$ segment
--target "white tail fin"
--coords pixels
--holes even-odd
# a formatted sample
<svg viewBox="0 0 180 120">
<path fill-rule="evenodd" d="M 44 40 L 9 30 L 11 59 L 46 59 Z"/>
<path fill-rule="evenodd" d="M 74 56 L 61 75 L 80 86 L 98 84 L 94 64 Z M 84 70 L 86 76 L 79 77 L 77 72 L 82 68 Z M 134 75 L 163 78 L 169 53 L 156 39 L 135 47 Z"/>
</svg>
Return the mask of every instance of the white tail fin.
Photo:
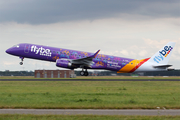
<svg viewBox="0 0 180 120">
<path fill-rule="evenodd" d="M 150 58 L 148 62 L 154 63 L 152 64 L 154 65 L 167 65 L 169 61 L 171 55 L 175 45 L 175 42 L 170 42 L 168 43 L 154 55 Z"/>
</svg>

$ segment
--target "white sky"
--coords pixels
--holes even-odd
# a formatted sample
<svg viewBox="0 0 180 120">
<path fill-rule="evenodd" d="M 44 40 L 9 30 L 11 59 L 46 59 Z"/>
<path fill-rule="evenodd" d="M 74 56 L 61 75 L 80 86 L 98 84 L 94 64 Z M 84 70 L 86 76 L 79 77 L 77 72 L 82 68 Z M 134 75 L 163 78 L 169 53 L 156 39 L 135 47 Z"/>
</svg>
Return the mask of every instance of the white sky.
<svg viewBox="0 0 180 120">
<path fill-rule="evenodd" d="M 99 7 L 95 7 L 97 11 L 93 11 L 93 8 L 84 7 L 79 10 L 79 7 L 75 5 L 69 5 L 68 0 L 63 4 L 70 8 L 75 7 L 67 12 L 66 7 L 59 9 L 66 12 L 62 14 L 54 14 L 52 21 L 49 17 L 48 9 L 50 9 L 50 14 L 54 13 L 53 9 L 59 8 L 59 6 L 55 5 L 50 8 L 36 9 L 38 5 L 26 11 L 26 7 L 21 7 L 17 5 L 26 6 L 26 2 L 19 0 L 16 1 L 23 4 L 15 4 L 17 9 L 13 10 L 11 6 L 12 2 L 7 3 L 0 0 L 0 42 L 1 42 L 0 49 L 1 60 L 0 65 L 0 71 L 9 70 L 23 70 L 46 69 L 61 69 L 56 67 L 54 63 L 47 62 L 29 59 L 25 59 L 23 67 L 19 65 L 20 60 L 19 58 L 5 53 L 5 50 L 14 45 L 20 43 L 30 43 L 46 45 L 62 48 L 91 52 L 95 52 L 99 49 L 101 49 L 100 53 L 105 54 L 137 59 L 141 59 L 150 57 L 154 54 L 166 44 L 171 41 L 177 42 L 169 63 L 171 64 L 176 68 L 180 68 L 179 62 L 180 60 L 180 16 L 176 15 L 175 10 L 180 9 L 176 6 L 180 3 L 173 0 L 171 4 L 161 0 L 154 7 L 155 1 L 153 1 L 146 7 L 141 7 L 141 9 L 135 4 L 128 5 L 124 3 L 126 1 L 120 1 L 128 7 L 123 9 L 111 10 L 111 8 L 119 7 L 117 5 L 113 4 L 106 10 L 103 5 Z M 96 4 L 96 2 L 92 0 L 91 5 Z M 139 3 L 144 4 L 139 0 L 137 0 L 137 4 Z M 44 4 L 47 2 L 46 6 L 48 6 L 48 2 L 46 0 Z M 155 9 L 159 6 L 162 6 L 158 9 Z M 21 11 L 25 10 L 23 13 L 17 11 Z M 26 15 L 23 19 L 22 15 Z M 118 1 L 114 0 L 115 4 Z M 87 15 L 82 10 L 86 11 Z M 37 2 L 33 0 L 34 4 Z M 89 1 L 87 0 L 87 6 Z M 7 7 L 1 7 L 7 5 Z M 38 11 L 34 11 L 34 8 Z M 64 3 L 62 2 L 60 6 Z M 113 3 L 113 0 L 110 2 Z"/>
</svg>

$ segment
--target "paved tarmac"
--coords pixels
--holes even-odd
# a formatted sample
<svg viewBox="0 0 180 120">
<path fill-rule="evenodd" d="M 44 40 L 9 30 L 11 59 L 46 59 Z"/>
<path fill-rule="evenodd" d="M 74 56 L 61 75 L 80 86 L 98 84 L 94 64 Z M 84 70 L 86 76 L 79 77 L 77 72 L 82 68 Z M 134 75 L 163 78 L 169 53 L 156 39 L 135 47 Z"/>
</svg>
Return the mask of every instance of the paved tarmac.
<svg viewBox="0 0 180 120">
<path fill-rule="evenodd" d="M 0 79 L 0 81 L 180 81 L 180 79 Z"/>
<path fill-rule="evenodd" d="M 46 114 L 53 115 L 138 115 L 155 116 L 159 116 L 166 115 L 175 116 L 180 115 L 180 110 L 133 110 L 127 109 L 123 110 L 111 109 L 79 109 L 0 109 L 0 114 L 27 114 L 42 115 Z"/>
</svg>

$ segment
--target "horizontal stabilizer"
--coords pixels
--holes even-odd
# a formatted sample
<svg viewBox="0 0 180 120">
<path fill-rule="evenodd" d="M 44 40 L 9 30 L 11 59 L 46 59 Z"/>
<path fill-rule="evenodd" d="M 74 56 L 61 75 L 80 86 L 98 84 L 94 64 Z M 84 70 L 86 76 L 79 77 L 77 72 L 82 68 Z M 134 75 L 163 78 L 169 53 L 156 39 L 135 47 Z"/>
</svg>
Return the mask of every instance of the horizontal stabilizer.
<svg viewBox="0 0 180 120">
<path fill-rule="evenodd" d="M 167 68 L 173 66 L 171 65 L 160 65 L 156 66 L 152 66 L 155 68 Z"/>
</svg>

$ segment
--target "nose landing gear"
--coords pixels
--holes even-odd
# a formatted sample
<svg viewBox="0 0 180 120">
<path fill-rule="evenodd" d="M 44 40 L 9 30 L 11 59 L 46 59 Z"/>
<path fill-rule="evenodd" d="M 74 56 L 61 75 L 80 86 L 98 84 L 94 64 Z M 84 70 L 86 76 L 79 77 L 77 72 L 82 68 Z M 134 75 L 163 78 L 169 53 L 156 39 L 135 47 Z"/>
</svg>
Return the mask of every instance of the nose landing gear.
<svg viewBox="0 0 180 120">
<path fill-rule="evenodd" d="M 24 57 L 20 57 L 21 61 L 21 62 L 18 64 L 23 65 L 23 63 Z"/>
<path fill-rule="evenodd" d="M 80 73 L 81 76 L 88 76 L 89 74 L 86 68 L 85 72 L 82 68 L 82 71 Z"/>
</svg>

